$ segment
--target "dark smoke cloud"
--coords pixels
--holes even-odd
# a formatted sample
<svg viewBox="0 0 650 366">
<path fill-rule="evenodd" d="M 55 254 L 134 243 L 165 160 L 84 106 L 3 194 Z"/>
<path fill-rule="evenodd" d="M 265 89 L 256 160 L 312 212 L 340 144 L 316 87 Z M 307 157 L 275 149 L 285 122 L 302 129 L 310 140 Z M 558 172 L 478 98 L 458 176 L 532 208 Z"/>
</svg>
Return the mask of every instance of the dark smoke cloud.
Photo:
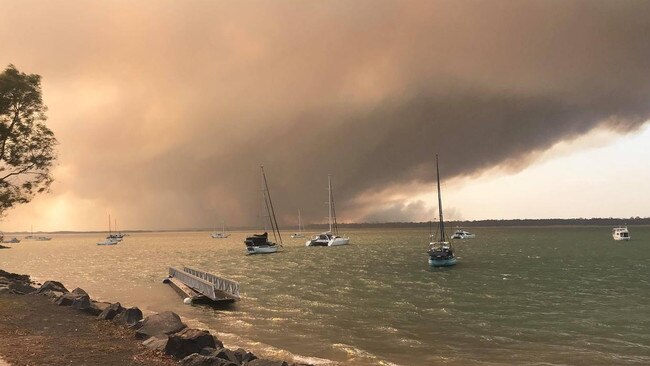
<svg viewBox="0 0 650 366">
<path fill-rule="evenodd" d="M 538 153 L 563 140 L 571 140 L 599 127 L 625 134 L 636 129 L 650 117 L 650 3 L 643 1 L 510 1 L 476 2 L 341 1 L 301 3 L 290 1 L 224 3 L 153 1 L 128 2 L 2 2 L 0 21 L 1 63 L 44 76 L 45 99 L 50 107 L 50 122 L 61 142 L 61 173 L 54 194 L 68 194 L 120 213 L 130 227 L 206 227 L 222 216 L 231 224 L 252 224 L 258 208 L 259 164 L 265 164 L 276 204 L 283 221 L 291 224 L 299 207 L 306 221 L 322 221 L 327 174 L 333 175 L 339 215 L 344 219 L 401 220 L 420 215 L 422 209 L 375 193 L 413 183 L 430 183 L 434 179 L 433 154 L 439 153 L 445 178 L 469 177 L 496 166 L 515 171 L 530 164 Z M 376 203 L 358 199 L 374 193 Z"/>
</svg>

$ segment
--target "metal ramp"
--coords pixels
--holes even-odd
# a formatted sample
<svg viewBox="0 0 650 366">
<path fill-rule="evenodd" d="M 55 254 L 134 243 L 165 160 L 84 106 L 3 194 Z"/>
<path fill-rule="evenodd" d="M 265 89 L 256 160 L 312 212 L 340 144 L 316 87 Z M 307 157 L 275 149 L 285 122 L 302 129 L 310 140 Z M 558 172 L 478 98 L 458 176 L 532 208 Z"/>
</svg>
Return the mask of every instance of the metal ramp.
<svg viewBox="0 0 650 366">
<path fill-rule="evenodd" d="M 187 267 L 183 267 L 182 270 L 174 267 L 169 267 L 169 277 L 164 281 L 172 286 L 179 294 L 185 298 L 189 298 L 193 301 L 207 298 L 216 302 L 232 302 L 240 299 L 239 288 L 239 283 L 202 271 Z"/>
</svg>

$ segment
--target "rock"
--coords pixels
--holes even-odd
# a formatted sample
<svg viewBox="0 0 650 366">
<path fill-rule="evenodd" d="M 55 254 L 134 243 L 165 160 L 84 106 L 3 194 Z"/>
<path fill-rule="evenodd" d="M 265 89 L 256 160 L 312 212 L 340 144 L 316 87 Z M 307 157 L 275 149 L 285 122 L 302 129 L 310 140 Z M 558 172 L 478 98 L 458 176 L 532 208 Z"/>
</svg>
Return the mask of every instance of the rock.
<svg viewBox="0 0 650 366">
<path fill-rule="evenodd" d="M 169 335 L 178 332 L 187 327 L 181 320 L 177 314 L 169 311 L 168 311 L 152 315 L 145 318 L 140 328 L 136 332 L 136 337 L 141 338 L 145 338 L 158 335 Z"/>
<path fill-rule="evenodd" d="M 143 342 L 142 343 L 143 346 L 150 349 L 162 352 L 164 351 L 167 345 L 168 341 L 168 337 L 166 336 L 155 336 L 149 338 Z"/>
<path fill-rule="evenodd" d="M 87 292 L 80 288 L 75 288 L 71 293 L 76 295 L 77 296 L 89 296 Z"/>
<path fill-rule="evenodd" d="M 8 287 L 13 293 L 21 294 L 25 294 L 32 293 L 37 291 L 38 290 L 27 283 L 17 281 L 9 284 Z"/>
<path fill-rule="evenodd" d="M 216 348 L 214 337 L 209 332 L 202 330 L 185 328 L 179 332 L 169 336 L 169 339 L 165 348 L 165 354 L 181 359 L 193 353 L 197 353 L 206 347 Z"/>
<path fill-rule="evenodd" d="M 226 360 L 211 356 L 206 356 L 195 353 L 184 358 L 180 363 L 181 366 L 239 366 L 239 365 Z"/>
<path fill-rule="evenodd" d="M 118 301 L 117 303 L 111 304 L 107 307 L 98 315 L 98 319 L 103 320 L 113 320 L 117 315 L 125 310 Z"/>
<path fill-rule="evenodd" d="M 283 361 L 279 361 L 264 359 L 256 359 L 244 364 L 247 366 L 289 366 L 288 362 Z"/>
<path fill-rule="evenodd" d="M 75 288 L 72 292 L 67 292 L 55 299 L 55 303 L 60 306 L 72 306 L 76 299 L 80 299 L 77 301 L 81 302 L 85 300 L 80 300 L 85 297 L 88 298 L 88 302 L 90 302 L 89 295 L 83 290 L 79 288 Z M 82 305 L 77 305 L 80 306 Z"/>
<path fill-rule="evenodd" d="M 16 281 L 26 283 L 30 283 L 30 276 L 28 275 L 23 275 L 7 272 L 3 270 L 0 270 L 0 277 L 6 278 L 13 282 L 14 281 Z"/>
<path fill-rule="evenodd" d="M 90 299 L 89 295 L 82 295 L 75 298 L 74 299 L 71 307 L 78 310 L 82 311 L 95 316 L 100 315 L 101 311 Z"/>
<path fill-rule="evenodd" d="M 58 292 L 63 293 L 67 293 L 69 292 L 62 283 L 61 283 L 57 281 L 46 281 L 37 291 L 38 294 L 44 294 L 50 291 Z"/>
<path fill-rule="evenodd" d="M 238 358 L 236 353 L 227 348 L 222 348 L 215 354 L 213 355 L 219 358 L 227 360 L 234 363 L 241 364 L 241 360 L 239 357 Z"/>
<path fill-rule="evenodd" d="M 239 348 L 234 351 L 233 352 L 237 358 L 237 359 L 240 364 L 244 364 L 250 361 L 257 359 L 257 357 L 252 353 L 247 351 L 242 348 Z"/>
<path fill-rule="evenodd" d="M 113 318 L 113 322 L 131 327 L 139 326 L 140 322 L 143 317 L 142 313 L 140 309 L 136 307 L 131 307 L 119 313 Z"/>
</svg>

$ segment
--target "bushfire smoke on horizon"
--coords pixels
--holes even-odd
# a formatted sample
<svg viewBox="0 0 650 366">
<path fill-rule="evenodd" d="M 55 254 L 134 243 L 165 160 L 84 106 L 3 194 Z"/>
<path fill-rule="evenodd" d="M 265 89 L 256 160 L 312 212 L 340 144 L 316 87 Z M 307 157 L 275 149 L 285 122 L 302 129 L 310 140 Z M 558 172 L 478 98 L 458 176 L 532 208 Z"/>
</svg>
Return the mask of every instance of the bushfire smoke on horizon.
<svg viewBox="0 0 650 366">
<path fill-rule="evenodd" d="M 329 1 L 325 2 L 265 1 L 222 2 L 149 0 L 93 2 L 0 1 L 0 63 L 14 63 L 20 71 L 41 74 L 50 125 L 60 142 L 60 157 L 52 192 L 44 200 L 66 212 L 73 228 L 98 227 L 109 210 L 134 228 L 207 227 L 224 218 L 231 225 L 252 225 L 259 210 L 259 165 L 264 164 L 281 222 L 293 222 L 299 208 L 306 222 L 321 222 L 325 214 L 327 175 L 332 173 L 339 217 L 346 222 L 391 217 L 391 212 L 380 212 L 388 203 L 396 219 L 418 218 L 427 207 L 415 201 L 399 207 L 400 199 L 430 189 L 435 178 L 434 155 L 439 153 L 444 178 L 469 179 L 492 167 L 516 172 L 534 162 L 537 155 L 560 141 L 571 140 L 600 128 L 622 135 L 640 128 L 650 117 L 650 1 Z"/>
</svg>

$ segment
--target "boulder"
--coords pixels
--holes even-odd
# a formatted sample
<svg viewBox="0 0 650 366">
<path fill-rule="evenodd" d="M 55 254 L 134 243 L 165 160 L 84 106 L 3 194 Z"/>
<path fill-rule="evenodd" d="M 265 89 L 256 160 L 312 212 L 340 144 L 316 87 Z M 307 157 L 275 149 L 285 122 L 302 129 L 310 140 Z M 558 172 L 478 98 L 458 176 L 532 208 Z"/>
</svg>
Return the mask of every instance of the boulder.
<svg viewBox="0 0 650 366">
<path fill-rule="evenodd" d="M 178 332 L 187 327 L 181 320 L 177 314 L 169 311 L 160 313 L 149 316 L 142 321 L 142 325 L 136 332 L 136 337 L 141 338 L 145 338 L 158 335 L 169 335 Z"/>
<path fill-rule="evenodd" d="M 28 283 L 17 281 L 16 281 L 9 284 L 8 287 L 13 293 L 20 294 L 25 294 L 32 293 L 37 291 L 37 289 L 33 287 Z"/>
<path fill-rule="evenodd" d="M 135 307 L 130 308 L 126 309 L 119 313 L 113 318 L 113 322 L 131 327 L 139 326 L 140 322 L 143 317 L 142 312 L 139 308 Z"/>
<path fill-rule="evenodd" d="M 142 342 L 142 345 L 150 349 L 162 352 L 164 351 L 167 345 L 168 341 L 168 337 L 166 336 L 153 336 L 155 337 L 151 337 L 146 340 Z"/>
<path fill-rule="evenodd" d="M 180 363 L 181 366 L 239 366 L 239 365 L 226 360 L 211 356 L 206 356 L 195 353 L 184 358 Z"/>
<path fill-rule="evenodd" d="M 271 360 L 265 359 L 256 359 L 244 364 L 247 366 L 289 366 L 288 362 L 282 361 Z"/>
<path fill-rule="evenodd" d="M 216 348 L 214 337 L 207 331 L 202 330 L 185 328 L 179 332 L 169 336 L 169 339 L 165 348 L 165 354 L 181 359 L 193 353 L 197 353 L 206 347 Z"/>
<path fill-rule="evenodd" d="M 252 353 L 247 351 L 242 348 L 239 348 L 234 351 L 233 352 L 237 358 L 237 359 L 240 364 L 244 364 L 250 361 L 257 359 L 257 357 Z"/>
<path fill-rule="evenodd" d="M 83 289 L 77 288 L 71 292 L 67 292 L 60 296 L 55 298 L 54 302 L 60 306 L 72 306 L 76 299 L 82 303 L 84 297 L 88 298 L 88 302 L 90 302 L 89 296 Z"/>
<path fill-rule="evenodd" d="M 37 291 L 38 294 L 44 294 L 48 292 L 48 291 L 52 291 L 62 293 L 67 293 L 69 292 L 62 283 L 61 283 L 57 281 L 46 281 Z"/>
<path fill-rule="evenodd" d="M 237 354 L 227 348 L 222 348 L 213 355 L 219 358 L 227 360 L 234 363 L 241 364 L 241 360 L 237 355 Z"/>
<path fill-rule="evenodd" d="M 103 320 L 113 320 L 117 315 L 125 310 L 118 301 L 117 303 L 111 304 L 107 307 L 98 315 L 98 319 Z"/>
<path fill-rule="evenodd" d="M 82 311 L 95 316 L 100 315 L 101 311 L 90 299 L 89 295 L 82 295 L 75 298 L 74 299 L 71 305 L 72 308 Z"/>
<path fill-rule="evenodd" d="M 0 270 L 0 277 L 10 279 L 13 283 L 13 281 L 17 281 L 26 283 L 30 283 L 30 276 L 28 275 L 23 275 L 7 272 L 3 270 Z"/>
</svg>

